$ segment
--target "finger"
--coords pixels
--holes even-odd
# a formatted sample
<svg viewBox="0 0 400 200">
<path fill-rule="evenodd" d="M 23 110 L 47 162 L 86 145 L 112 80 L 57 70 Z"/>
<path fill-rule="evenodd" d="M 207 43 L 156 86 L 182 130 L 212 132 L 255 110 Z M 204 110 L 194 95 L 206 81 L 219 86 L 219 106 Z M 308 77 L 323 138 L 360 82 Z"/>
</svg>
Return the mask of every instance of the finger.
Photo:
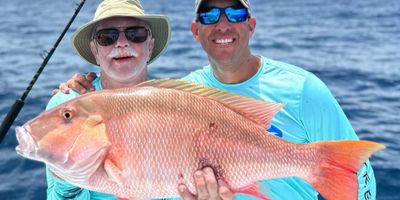
<svg viewBox="0 0 400 200">
<path fill-rule="evenodd" d="M 80 94 L 85 94 L 87 91 L 85 87 L 80 84 L 81 83 L 75 80 L 77 79 L 72 79 L 68 80 L 66 84 L 68 88 L 72 89 L 79 93 Z"/>
<path fill-rule="evenodd" d="M 91 82 L 97 78 L 97 74 L 94 72 L 90 72 L 86 74 L 85 77 L 87 80 Z"/>
<path fill-rule="evenodd" d="M 209 196 L 209 198 L 214 200 L 216 199 L 220 199 L 218 191 L 218 184 L 215 176 L 214 173 L 213 169 L 209 167 L 207 167 L 203 169 L 204 178 Z"/>
<path fill-rule="evenodd" d="M 219 189 L 218 190 L 220 197 L 221 198 L 224 200 L 233 200 L 234 198 L 234 193 L 230 190 L 229 186 L 225 183 L 226 182 L 222 180 L 218 180 Z"/>
<path fill-rule="evenodd" d="M 91 80 L 86 79 L 92 77 L 87 77 L 86 75 L 76 74 L 72 77 L 72 79 L 68 81 L 68 83 L 72 83 L 68 86 L 72 88 L 73 85 L 72 84 L 74 84 L 78 85 L 82 87 L 82 89 L 79 89 L 79 92 L 82 94 L 86 93 L 88 91 L 94 91 L 94 88 L 92 84 L 91 85 Z M 73 89 L 75 89 L 74 87 Z M 77 87 L 76 89 L 78 89 Z"/>
<path fill-rule="evenodd" d="M 195 184 L 197 191 L 197 198 L 200 200 L 210 199 L 208 198 L 210 197 L 209 195 L 205 180 L 203 171 L 201 170 L 197 170 L 194 174 L 194 178 Z"/>
<path fill-rule="evenodd" d="M 88 82 L 87 83 L 89 84 L 85 85 L 84 86 L 91 91 L 94 91 L 95 89 L 91 83 L 97 78 L 97 74 L 93 72 L 90 72 L 86 74 L 85 77 L 85 78 Z"/>
<path fill-rule="evenodd" d="M 52 89 L 51 96 L 53 96 L 61 90 L 57 89 L 54 89 L 53 91 Z"/>
<path fill-rule="evenodd" d="M 59 86 L 59 90 L 64 93 L 67 94 L 69 94 L 69 89 L 70 89 L 67 85 L 66 83 L 61 83 Z"/>
<path fill-rule="evenodd" d="M 182 200 L 194 200 L 196 199 L 195 195 L 191 193 L 187 187 L 185 182 L 183 178 L 184 177 L 180 177 L 178 181 L 178 191 L 180 196 Z"/>
</svg>

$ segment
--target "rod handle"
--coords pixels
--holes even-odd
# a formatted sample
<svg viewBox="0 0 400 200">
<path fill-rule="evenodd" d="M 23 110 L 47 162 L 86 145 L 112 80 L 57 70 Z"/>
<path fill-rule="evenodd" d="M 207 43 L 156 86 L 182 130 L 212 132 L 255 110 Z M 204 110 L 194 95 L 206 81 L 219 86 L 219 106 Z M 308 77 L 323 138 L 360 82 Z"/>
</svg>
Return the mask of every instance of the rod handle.
<svg viewBox="0 0 400 200">
<path fill-rule="evenodd" d="M 7 115 L 4 119 L 1 125 L 0 130 L 0 143 L 2 142 L 6 135 L 9 129 L 13 123 L 24 105 L 24 101 L 20 100 L 22 99 L 17 99 L 11 108 Z"/>
</svg>

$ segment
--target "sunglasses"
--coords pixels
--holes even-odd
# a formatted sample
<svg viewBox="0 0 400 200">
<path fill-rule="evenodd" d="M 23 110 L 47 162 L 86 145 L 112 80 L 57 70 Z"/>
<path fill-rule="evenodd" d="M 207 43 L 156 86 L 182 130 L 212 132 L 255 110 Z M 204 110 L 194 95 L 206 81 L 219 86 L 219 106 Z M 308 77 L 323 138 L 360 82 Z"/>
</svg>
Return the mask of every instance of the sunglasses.
<svg viewBox="0 0 400 200">
<path fill-rule="evenodd" d="M 223 12 L 230 23 L 237 23 L 241 22 L 246 21 L 249 16 L 248 10 L 247 9 L 243 7 L 239 7 L 229 6 L 230 7 L 221 8 L 213 7 L 208 9 L 204 11 L 200 11 L 197 15 L 197 20 L 202 24 L 207 25 L 214 24 L 218 23 L 221 17 L 221 13 Z"/>
<path fill-rule="evenodd" d="M 136 43 L 141 43 L 145 41 L 147 41 L 146 40 L 150 34 L 150 30 L 144 27 L 129 27 L 121 31 L 116 28 L 111 28 L 103 29 L 98 31 L 94 34 L 94 38 L 100 46 L 108 46 L 115 43 L 118 39 L 120 34 L 120 32 L 124 32 L 126 38 L 130 41 Z"/>
</svg>

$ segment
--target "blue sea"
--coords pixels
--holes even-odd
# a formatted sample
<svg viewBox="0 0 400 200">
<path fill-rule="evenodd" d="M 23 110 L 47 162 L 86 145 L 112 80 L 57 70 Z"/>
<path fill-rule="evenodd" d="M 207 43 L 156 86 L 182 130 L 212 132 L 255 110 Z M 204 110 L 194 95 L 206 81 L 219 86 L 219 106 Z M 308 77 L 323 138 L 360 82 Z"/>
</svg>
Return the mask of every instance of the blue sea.
<svg viewBox="0 0 400 200">
<path fill-rule="evenodd" d="M 253 14 L 257 19 L 256 32 L 251 40 L 250 45 L 254 53 L 302 67 L 314 73 L 326 83 L 344 110 L 360 138 L 380 142 L 386 145 L 386 149 L 374 155 L 371 159 L 377 181 L 378 200 L 400 199 L 400 91 L 400 0 L 250 0 Z M 20 97 L 42 62 L 41 54 L 51 48 L 73 13 L 77 0 L 0 0 L 0 121 L 4 118 L 14 101 Z M 51 95 L 51 91 L 74 74 L 99 70 L 84 61 L 74 53 L 69 41 L 72 34 L 78 27 L 91 19 L 99 0 L 87 0 L 80 13 L 51 59 L 26 100 L 25 105 L 0 147 L 0 199 L 46 199 L 46 185 L 44 164 L 19 157 L 14 150 L 17 144 L 14 127 L 20 125 L 43 111 Z M 170 77 L 180 77 L 208 63 L 207 58 L 189 31 L 191 21 L 194 17 L 194 0 L 142 0 L 147 12 L 169 15 L 172 23 L 172 38 L 167 51 L 155 62 L 149 66 L 150 75 L 157 78 Z"/>
</svg>

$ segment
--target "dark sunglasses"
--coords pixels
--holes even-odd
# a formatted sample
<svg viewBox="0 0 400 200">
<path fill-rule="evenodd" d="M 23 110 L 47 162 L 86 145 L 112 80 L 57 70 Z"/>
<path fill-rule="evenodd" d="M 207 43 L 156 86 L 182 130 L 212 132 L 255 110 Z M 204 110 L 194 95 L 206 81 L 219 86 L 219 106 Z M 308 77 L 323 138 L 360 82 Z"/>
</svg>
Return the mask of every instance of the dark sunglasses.
<svg viewBox="0 0 400 200">
<path fill-rule="evenodd" d="M 244 7 L 239 7 L 229 6 L 231 7 L 220 8 L 214 7 L 207 9 L 204 11 L 200 11 L 197 15 L 197 19 L 201 24 L 208 25 L 218 23 L 220 19 L 221 15 L 222 11 L 223 12 L 230 23 L 237 23 L 241 22 L 246 21 L 249 16 L 248 10 Z"/>
<path fill-rule="evenodd" d="M 121 31 L 116 28 L 110 28 L 99 30 L 95 33 L 94 37 L 99 45 L 104 46 L 108 46 L 115 43 L 118 39 L 120 34 L 120 32 L 124 32 L 126 38 L 130 41 L 136 43 L 141 43 L 145 41 L 147 41 L 146 40 L 150 34 L 150 30 L 144 27 L 129 27 Z"/>
</svg>

